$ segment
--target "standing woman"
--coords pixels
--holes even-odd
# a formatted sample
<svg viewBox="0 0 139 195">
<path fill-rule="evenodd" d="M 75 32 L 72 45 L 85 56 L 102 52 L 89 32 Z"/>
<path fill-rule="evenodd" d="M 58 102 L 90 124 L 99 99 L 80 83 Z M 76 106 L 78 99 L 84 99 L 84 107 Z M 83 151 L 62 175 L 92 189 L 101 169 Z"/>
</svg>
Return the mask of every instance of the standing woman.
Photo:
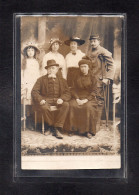
<svg viewBox="0 0 139 195">
<path fill-rule="evenodd" d="M 68 46 L 70 46 L 70 50 L 72 50 L 66 55 L 65 62 L 66 60 L 67 76 L 67 82 L 69 87 L 72 87 L 73 85 L 73 81 L 76 76 L 76 75 L 79 70 L 78 62 L 82 59 L 83 56 L 85 56 L 85 52 L 84 54 L 81 50 L 78 49 L 79 46 L 84 44 L 85 42 L 86 41 L 79 39 L 81 38 L 76 37 L 72 37 L 72 38 L 69 39 L 71 40 L 66 40 L 64 43 Z"/>
<path fill-rule="evenodd" d="M 63 78 L 66 79 L 66 69 L 65 60 L 63 56 L 63 55 L 58 52 L 60 45 L 62 45 L 62 41 L 61 41 L 57 38 L 53 38 L 50 40 L 50 44 L 49 51 L 48 53 L 44 55 L 42 65 L 42 75 L 45 75 L 46 73 L 46 71 L 45 66 L 47 65 L 47 61 L 49 60 L 53 60 L 52 59 L 56 61 L 57 64 L 59 64 L 59 68 L 60 70 L 58 74 L 62 75 Z"/>
<path fill-rule="evenodd" d="M 25 99 L 26 97 L 27 113 L 27 126 L 28 128 L 32 128 L 32 115 L 31 98 L 31 91 L 35 83 L 40 76 L 40 67 L 38 62 L 36 58 L 36 55 L 40 53 L 40 51 L 36 43 L 30 42 L 23 47 L 22 55 L 23 54 L 22 64 L 21 71 L 21 90 L 25 89 L 26 90 Z"/>
<path fill-rule="evenodd" d="M 91 62 L 87 57 L 84 57 L 83 59 L 79 61 L 79 72 L 73 82 L 74 86 L 71 90 L 72 96 L 72 100 L 70 101 L 69 120 L 69 127 L 70 133 L 77 132 L 80 134 L 78 135 L 84 135 L 90 139 L 92 136 L 96 134 L 96 125 L 97 111 L 96 92 L 97 83 L 95 78 L 91 71 L 89 70 Z"/>
</svg>

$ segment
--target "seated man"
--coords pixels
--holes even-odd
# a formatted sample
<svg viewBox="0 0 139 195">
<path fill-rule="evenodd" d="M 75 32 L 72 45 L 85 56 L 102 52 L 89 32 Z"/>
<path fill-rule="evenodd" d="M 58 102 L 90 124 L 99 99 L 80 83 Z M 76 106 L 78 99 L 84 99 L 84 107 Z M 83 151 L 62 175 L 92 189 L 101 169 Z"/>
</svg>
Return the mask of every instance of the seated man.
<svg viewBox="0 0 139 195">
<path fill-rule="evenodd" d="M 59 132 L 63 127 L 69 108 L 69 104 L 68 101 L 69 101 L 71 97 L 70 93 L 66 80 L 61 77 L 59 77 L 57 73 L 59 68 L 59 64 L 56 64 L 55 60 L 48 60 L 47 62 L 47 66 L 44 67 L 47 69 L 47 75 L 40 77 L 35 84 L 32 90 L 32 97 L 37 107 L 42 111 L 44 118 L 45 122 L 49 125 L 50 129 L 53 130 L 54 135 L 58 138 L 61 139 L 63 138 L 62 134 Z M 57 111 L 52 111 L 52 107 L 57 109 L 55 110 Z"/>
</svg>

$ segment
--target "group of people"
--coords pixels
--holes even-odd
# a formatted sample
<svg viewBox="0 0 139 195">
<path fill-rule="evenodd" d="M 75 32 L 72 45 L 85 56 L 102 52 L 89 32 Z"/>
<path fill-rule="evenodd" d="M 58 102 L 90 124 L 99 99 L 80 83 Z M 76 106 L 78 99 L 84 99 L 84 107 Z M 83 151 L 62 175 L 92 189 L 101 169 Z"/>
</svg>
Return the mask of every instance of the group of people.
<svg viewBox="0 0 139 195">
<path fill-rule="evenodd" d="M 105 87 L 109 82 L 113 80 L 115 70 L 112 55 L 108 50 L 100 46 L 100 36 L 96 34 L 90 36 L 90 40 L 91 48 L 87 54 L 87 55 L 78 48 L 86 42 L 78 37 L 73 37 L 63 43 L 70 47 L 70 52 L 66 55 L 65 60 L 63 55 L 58 52 L 59 48 L 62 43 L 57 37 L 50 40 L 49 52 L 43 56 L 41 75 L 40 77 L 40 66 L 36 59 L 36 55 L 39 51 L 37 45 L 30 43 L 24 47 L 23 52 L 24 55 L 22 77 L 22 88 L 27 88 L 27 99 L 32 101 L 36 108 L 42 113 L 47 126 L 45 133 L 47 136 L 50 132 L 59 139 L 63 139 L 62 130 L 66 131 L 70 134 L 77 133 L 81 135 L 86 135 L 89 139 L 96 134 L 96 124 L 100 121 L 102 112 L 104 105 L 104 93 Z"/>
</svg>

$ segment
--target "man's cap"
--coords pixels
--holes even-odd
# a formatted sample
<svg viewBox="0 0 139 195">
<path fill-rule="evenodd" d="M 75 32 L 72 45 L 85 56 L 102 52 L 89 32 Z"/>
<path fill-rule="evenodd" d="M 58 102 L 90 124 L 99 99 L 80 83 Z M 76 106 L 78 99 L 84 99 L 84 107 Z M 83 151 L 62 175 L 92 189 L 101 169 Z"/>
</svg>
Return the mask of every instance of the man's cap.
<svg viewBox="0 0 139 195">
<path fill-rule="evenodd" d="M 98 34 L 93 34 L 92 36 L 91 34 L 89 40 L 96 39 L 100 40 L 100 38 Z"/>
</svg>

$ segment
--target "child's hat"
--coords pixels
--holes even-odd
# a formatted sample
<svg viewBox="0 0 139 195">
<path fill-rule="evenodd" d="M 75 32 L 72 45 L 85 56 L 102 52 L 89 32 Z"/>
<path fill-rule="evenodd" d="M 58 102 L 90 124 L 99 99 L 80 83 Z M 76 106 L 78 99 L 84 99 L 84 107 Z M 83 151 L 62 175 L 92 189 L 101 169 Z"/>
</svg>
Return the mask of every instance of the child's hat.
<svg viewBox="0 0 139 195">
<path fill-rule="evenodd" d="M 100 38 L 98 34 L 93 34 L 92 36 L 91 34 L 89 40 L 96 39 L 100 40 Z"/>
<path fill-rule="evenodd" d="M 26 50 L 30 47 L 31 47 L 35 48 L 37 53 L 40 53 L 40 49 L 39 49 L 37 44 L 34 42 L 27 42 L 29 43 L 25 43 L 23 47 L 23 54 L 26 54 Z"/>
<path fill-rule="evenodd" d="M 69 44 L 73 41 L 77 42 L 79 46 L 80 45 L 81 45 L 85 43 L 85 40 L 83 40 L 78 37 L 72 37 L 68 40 L 64 41 L 65 44 L 69 46 L 71 45 Z"/>
</svg>

